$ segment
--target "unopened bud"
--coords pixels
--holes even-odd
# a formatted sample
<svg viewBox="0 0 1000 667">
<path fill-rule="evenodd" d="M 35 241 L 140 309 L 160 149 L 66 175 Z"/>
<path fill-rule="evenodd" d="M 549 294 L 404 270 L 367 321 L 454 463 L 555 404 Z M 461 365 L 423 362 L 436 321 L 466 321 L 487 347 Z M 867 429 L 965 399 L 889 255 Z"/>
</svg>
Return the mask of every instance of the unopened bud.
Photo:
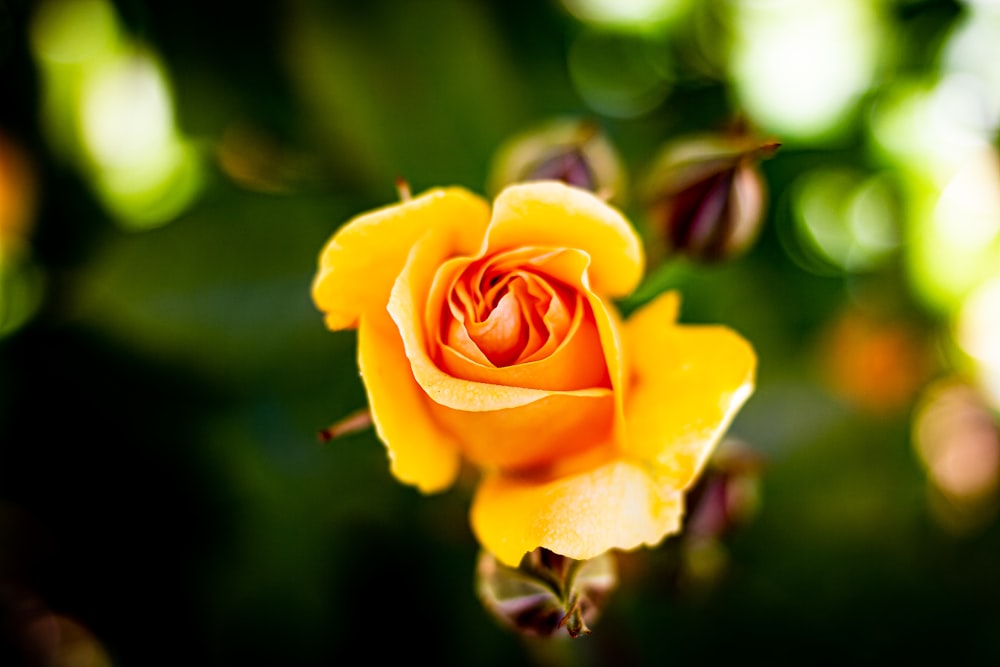
<svg viewBox="0 0 1000 667">
<path fill-rule="evenodd" d="M 529 178 L 545 180 L 559 180 L 571 185 L 584 189 L 592 191 L 596 190 L 596 179 L 580 146 L 554 148 L 549 156 L 544 156 L 530 171 Z"/>
<path fill-rule="evenodd" d="M 718 539 L 745 522 L 756 512 L 759 501 L 759 480 L 762 463 L 761 456 L 739 441 L 727 438 L 710 460 L 705 473 L 688 495 L 689 517 L 687 521 L 686 532 L 694 538 Z"/>
<path fill-rule="evenodd" d="M 710 589 L 720 582 L 728 571 L 730 557 L 726 542 L 727 535 L 749 521 L 756 512 L 759 504 L 759 480 L 762 463 L 761 456 L 739 441 L 727 439 L 713 455 L 697 484 L 689 491 L 686 503 L 689 509 L 682 537 L 679 541 L 680 553 L 675 584 L 690 591 Z"/>
<path fill-rule="evenodd" d="M 767 194 L 766 185 L 758 167 L 759 160 L 773 154 L 781 144 L 771 141 L 763 141 L 740 132 L 731 134 L 701 135 L 681 139 L 664 146 L 644 183 L 641 194 L 651 227 L 651 236 L 659 245 L 652 254 L 681 254 L 697 261 L 718 261 L 733 258 L 747 250 L 759 234 L 766 206 Z"/>
<path fill-rule="evenodd" d="M 623 164 L 615 148 L 594 122 L 570 118 L 550 121 L 514 136 L 502 145 L 494 156 L 488 186 L 490 193 L 494 195 L 507 185 L 518 182 L 537 180 L 558 180 L 595 193 L 607 199 L 621 203 L 624 197 L 626 179 Z"/>
<path fill-rule="evenodd" d="M 571 637 L 575 638 L 591 632 L 589 627 L 597 618 L 608 596 L 617 584 L 617 572 L 613 555 L 609 552 L 588 560 L 574 560 L 540 548 L 524 556 L 518 568 L 512 568 L 500 563 L 486 551 L 481 554 L 476 573 L 476 590 L 487 610 L 504 625 L 526 636 L 553 637 L 564 631 Z"/>
</svg>

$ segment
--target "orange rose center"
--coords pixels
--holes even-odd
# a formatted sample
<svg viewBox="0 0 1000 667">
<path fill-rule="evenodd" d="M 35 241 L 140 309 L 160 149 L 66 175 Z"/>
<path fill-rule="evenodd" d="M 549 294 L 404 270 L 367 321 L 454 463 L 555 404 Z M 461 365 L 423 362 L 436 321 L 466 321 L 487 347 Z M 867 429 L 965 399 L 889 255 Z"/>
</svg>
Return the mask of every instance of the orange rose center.
<svg viewBox="0 0 1000 667">
<path fill-rule="evenodd" d="M 433 359 L 440 369 L 455 378 L 492 385 L 497 395 L 503 395 L 504 387 L 539 389 L 552 394 L 518 407 L 483 411 L 469 411 L 431 406 L 440 424 L 460 435 L 463 452 L 474 463 L 521 471 L 542 469 L 570 456 L 608 441 L 613 422 L 614 402 L 606 358 L 595 316 L 584 290 L 590 258 L 579 250 L 559 248 L 529 247 L 502 251 L 479 258 L 459 257 L 446 261 L 436 273 L 427 304 L 425 321 Z"/>
<path fill-rule="evenodd" d="M 503 264 L 480 260 L 469 265 L 455 285 L 449 297 L 446 342 L 474 358 L 477 351 L 467 349 L 470 341 L 493 366 L 502 367 L 530 361 L 548 356 L 569 331 L 575 310 L 580 305 L 575 291 L 563 284 L 522 267 L 511 269 Z"/>
<path fill-rule="evenodd" d="M 591 308 L 579 285 L 587 266 L 587 257 L 573 250 L 544 248 L 521 248 L 500 252 L 477 259 L 456 258 L 445 264 L 436 276 L 428 313 L 429 338 L 436 341 L 434 356 L 441 369 L 456 377 L 502 385 L 530 387 L 557 391 L 611 387 L 602 346 Z"/>
</svg>

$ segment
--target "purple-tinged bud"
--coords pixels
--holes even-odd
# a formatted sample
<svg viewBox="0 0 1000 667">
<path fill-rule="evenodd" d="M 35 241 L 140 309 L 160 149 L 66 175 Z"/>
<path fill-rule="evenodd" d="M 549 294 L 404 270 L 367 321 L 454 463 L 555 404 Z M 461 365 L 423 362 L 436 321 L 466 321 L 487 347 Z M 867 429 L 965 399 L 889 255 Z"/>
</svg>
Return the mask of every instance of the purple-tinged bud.
<svg viewBox="0 0 1000 667">
<path fill-rule="evenodd" d="M 559 180 L 585 190 L 596 191 L 596 178 L 580 148 L 576 146 L 555 148 L 550 151 L 550 155 L 542 157 L 530 172 L 530 178 L 545 180 Z"/>
<path fill-rule="evenodd" d="M 508 567 L 486 552 L 481 553 L 476 572 L 476 590 L 486 609 L 503 625 L 526 636 L 553 637 L 564 631 L 570 637 L 575 638 L 591 632 L 589 627 L 597 618 L 608 596 L 617 584 L 617 571 L 613 555 L 609 552 L 588 560 L 574 560 L 540 548 L 526 555 L 517 568 Z"/>
<path fill-rule="evenodd" d="M 536 180 L 558 180 L 595 193 L 620 205 L 624 199 L 626 177 L 622 161 L 613 145 L 593 121 L 570 118 L 552 120 L 513 136 L 501 145 L 493 159 L 487 189 L 493 195 L 512 183 Z"/>
<path fill-rule="evenodd" d="M 767 187 L 757 165 L 760 160 L 771 156 L 781 146 L 777 142 L 761 140 L 743 133 L 687 136 L 662 147 L 641 189 L 642 202 L 649 219 L 653 257 L 680 254 L 697 261 L 710 262 L 734 258 L 748 249 L 759 235 L 767 200 Z"/>
<path fill-rule="evenodd" d="M 747 523 L 758 510 L 760 470 L 763 464 L 761 456 L 739 440 L 726 439 L 714 454 L 699 481 L 688 493 L 686 502 L 688 509 L 683 532 L 679 541 L 680 551 L 675 584 L 686 589 L 704 589 L 713 587 L 727 574 L 729 563 L 729 555 L 726 540 L 728 534 Z"/>
<path fill-rule="evenodd" d="M 692 537 L 718 539 L 745 522 L 756 512 L 759 500 L 759 480 L 762 463 L 761 456 L 746 445 L 734 439 L 726 439 L 710 460 L 705 473 L 688 495 L 688 518 L 686 522 L 685 532 Z"/>
</svg>

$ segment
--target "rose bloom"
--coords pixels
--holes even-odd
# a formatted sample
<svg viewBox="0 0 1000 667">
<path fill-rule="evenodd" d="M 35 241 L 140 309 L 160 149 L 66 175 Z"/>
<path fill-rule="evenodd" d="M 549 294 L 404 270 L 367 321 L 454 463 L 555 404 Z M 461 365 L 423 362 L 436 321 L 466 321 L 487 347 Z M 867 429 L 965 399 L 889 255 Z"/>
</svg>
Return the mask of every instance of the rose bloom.
<svg viewBox="0 0 1000 667">
<path fill-rule="evenodd" d="M 736 412 L 752 392 L 757 357 L 748 343 L 733 331 L 719 326 L 677 325 L 678 297 L 674 292 L 662 294 L 622 323 L 611 300 L 631 293 L 644 273 L 644 259 L 637 233 L 620 213 L 592 193 L 552 180 L 510 185 L 490 204 L 462 188 L 434 189 L 412 199 L 360 215 L 338 230 L 321 253 L 312 296 L 331 330 L 357 328 L 358 360 L 376 432 L 387 448 L 393 476 L 428 493 L 444 490 L 455 481 L 463 459 L 481 472 L 471 507 L 471 525 L 481 545 L 503 563 L 516 567 L 524 554 L 540 547 L 574 559 L 589 559 L 606 551 L 652 545 L 680 529 L 684 496 Z"/>
</svg>

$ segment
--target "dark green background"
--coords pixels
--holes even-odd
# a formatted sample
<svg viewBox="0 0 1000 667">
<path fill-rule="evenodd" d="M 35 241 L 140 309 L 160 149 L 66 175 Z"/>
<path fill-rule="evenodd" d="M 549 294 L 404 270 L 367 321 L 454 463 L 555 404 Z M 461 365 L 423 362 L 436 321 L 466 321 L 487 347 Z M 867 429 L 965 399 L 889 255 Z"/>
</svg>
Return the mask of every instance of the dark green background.
<svg viewBox="0 0 1000 667">
<path fill-rule="evenodd" d="M 40 79 L 27 36 L 34 2 L 0 1 L 0 131 L 17 139 L 37 163 L 41 196 L 30 248 L 46 279 L 43 305 L 29 322 L 0 341 L 0 608 L 4 622 L 3 665 L 21 661 L 17 605 L 28 599 L 85 626 L 120 667 L 199 664 L 296 666 L 415 661 L 436 665 L 579 665 L 894 663 L 990 664 L 1000 658 L 1000 529 L 994 524 L 958 537 L 939 527 L 928 510 L 926 480 L 910 441 L 912 403 L 875 415 L 837 397 L 822 382 L 816 342 L 825 325 L 857 294 L 871 292 L 907 321 L 939 326 L 913 302 L 897 260 L 865 275 L 809 272 L 788 256 L 776 232 L 789 216 L 788 188 L 798 174 L 826 164 L 873 169 L 861 138 L 865 109 L 832 146 L 786 144 L 763 168 L 773 198 L 761 237 L 750 253 L 727 264 L 699 266 L 678 261 L 651 276 L 650 291 L 679 286 L 684 294 L 683 320 L 725 322 L 752 341 L 760 357 L 758 388 L 731 430 L 762 456 L 759 510 L 725 539 L 726 572 L 710 585 L 696 585 L 676 570 L 677 539 L 633 557 L 592 636 L 573 641 L 527 642 L 493 623 L 472 589 L 477 546 L 467 526 L 468 487 L 426 498 L 390 478 L 383 449 L 370 431 L 320 446 L 315 432 L 364 404 L 351 332 L 327 333 L 308 296 L 319 249 L 334 229 L 354 214 L 396 199 L 394 178 L 406 178 L 415 190 L 454 183 L 482 193 L 493 151 L 510 134 L 558 114 L 593 116 L 636 171 L 669 137 L 723 125 L 735 112 L 728 77 L 707 77 L 676 53 L 673 87 L 665 102 L 637 118 L 596 115 L 578 96 L 566 70 L 566 49 L 582 25 L 555 2 L 214 2 L 121 0 L 116 6 L 127 28 L 161 53 L 171 78 L 179 128 L 210 149 L 235 122 L 251 126 L 303 161 L 280 193 L 256 191 L 234 182 L 210 160 L 208 186 L 187 210 L 165 226 L 142 232 L 125 230 L 100 206 L 80 172 L 55 159 L 38 122 Z M 954 1 L 888 2 L 901 71 L 931 71 L 937 41 L 963 11 Z"/>
</svg>

